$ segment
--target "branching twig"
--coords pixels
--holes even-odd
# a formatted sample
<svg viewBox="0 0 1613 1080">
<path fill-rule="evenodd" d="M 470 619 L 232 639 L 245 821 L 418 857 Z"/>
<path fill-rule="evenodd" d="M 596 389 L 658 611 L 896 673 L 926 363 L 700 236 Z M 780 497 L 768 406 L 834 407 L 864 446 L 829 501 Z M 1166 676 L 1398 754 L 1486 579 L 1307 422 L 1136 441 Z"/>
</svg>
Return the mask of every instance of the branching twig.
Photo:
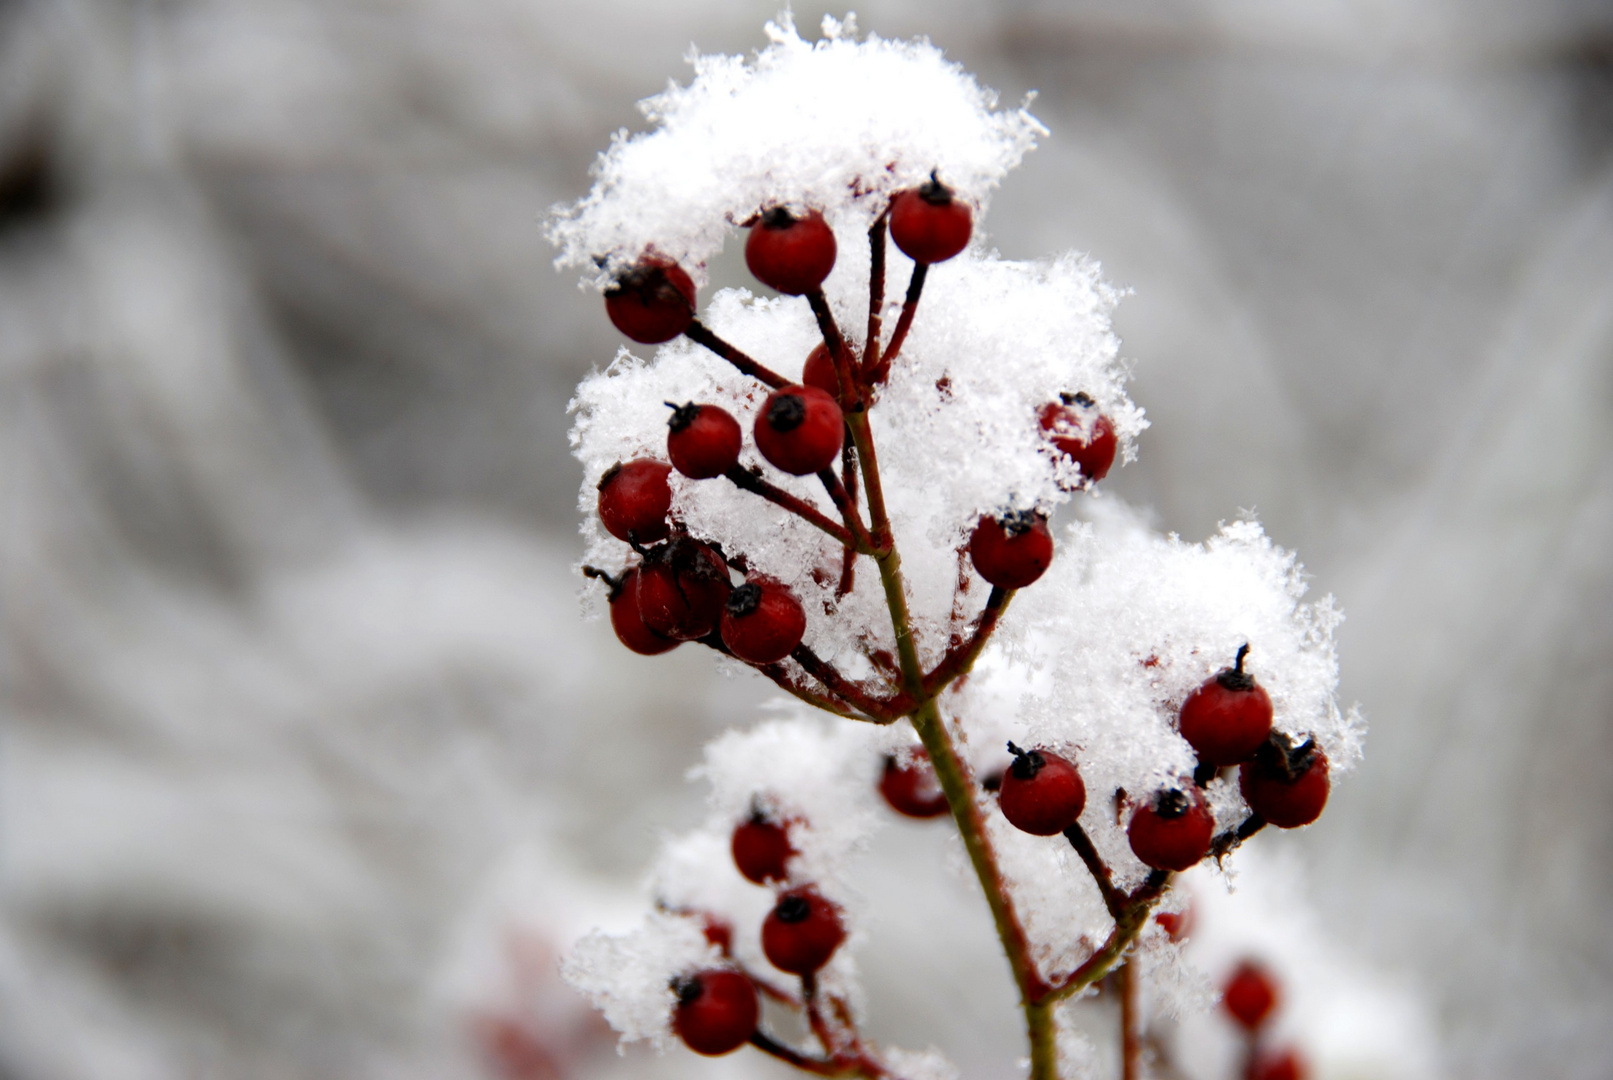
<svg viewBox="0 0 1613 1080">
<path fill-rule="evenodd" d="M 885 347 L 869 377 L 870 385 L 881 385 L 888 376 L 892 363 L 899 353 L 913 321 L 927 275 L 928 263 L 915 263 L 902 309 L 890 343 Z"/>
<path fill-rule="evenodd" d="M 1013 595 L 1013 591 L 994 586 L 969 638 L 959 646 L 951 649 L 924 679 L 924 692 L 930 696 L 938 694 L 952 681 L 968 673 L 989 639 Z"/>
<path fill-rule="evenodd" d="M 1122 916 L 1129 897 L 1113 884 L 1111 871 L 1102 861 L 1084 828 L 1077 821 L 1064 831 L 1065 836 L 1086 865 L 1098 887 L 1110 916 L 1118 921 Z"/>
<path fill-rule="evenodd" d="M 870 260 L 869 307 L 862 372 L 863 378 L 870 381 L 879 361 L 882 330 L 882 311 L 884 300 L 887 215 L 881 214 L 869 230 Z"/>
<path fill-rule="evenodd" d="M 830 664 L 820 658 L 806 644 L 800 644 L 792 651 L 791 656 L 806 672 L 818 680 L 834 695 L 864 713 L 876 723 L 889 724 L 904 714 L 892 709 L 892 702 L 873 697 L 856 684 L 847 679 Z"/>
<path fill-rule="evenodd" d="M 861 374 L 841 333 L 821 289 L 815 289 L 806 295 L 820 327 L 821 333 L 834 363 L 840 386 L 840 403 L 847 412 L 860 412 L 863 408 L 863 396 L 861 390 Z"/>
<path fill-rule="evenodd" d="M 850 530 L 858 550 L 865 553 L 874 554 L 876 545 L 863 522 L 854 501 L 840 479 L 836 477 L 832 469 L 825 468 L 817 474 L 826 491 L 842 515 L 846 528 Z"/>
</svg>

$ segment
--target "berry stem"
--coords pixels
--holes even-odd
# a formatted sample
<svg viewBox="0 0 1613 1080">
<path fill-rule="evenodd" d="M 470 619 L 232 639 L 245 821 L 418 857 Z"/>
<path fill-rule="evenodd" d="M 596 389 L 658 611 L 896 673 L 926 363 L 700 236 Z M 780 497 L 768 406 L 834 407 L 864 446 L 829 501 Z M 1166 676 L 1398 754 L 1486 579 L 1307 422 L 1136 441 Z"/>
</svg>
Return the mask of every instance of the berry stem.
<svg viewBox="0 0 1613 1080">
<path fill-rule="evenodd" d="M 887 224 L 887 214 L 882 213 L 869 230 L 870 260 L 869 308 L 862 375 L 865 380 L 870 380 L 879 360 L 882 331 L 882 312 L 884 300 Z"/>
<path fill-rule="evenodd" d="M 1136 974 L 1130 961 L 1121 964 L 1116 972 L 1120 1001 L 1121 1048 L 1122 1080 L 1139 1080 L 1139 1047 L 1137 1027 L 1137 997 Z"/>
<path fill-rule="evenodd" d="M 885 348 L 869 378 L 871 384 L 877 385 L 884 382 L 892 363 L 898 354 L 910 328 L 921 296 L 928 269 L 927 263 L 915 263 L 902 309 L 890 343 Z"/>
<path fill-rule="evenodd" d="M 1083 990 L 1112 970 L 1141 931 L 1153 907 L 1168 885 L 1172 875 L 1170 871 L 1154 870 L 1136 890 L 1126 896 L 1125 903 L 1110 935 L 1102 947 L 1060 984 L 1049 992 L 1044 1001 L 1049 1004 Z"/>
<path fill-rule="evenodd" d="M 1252 813 L 1236 829 L 1227 831 L 1214 839 L 1209 854 L 1219 862 L 1233 851 L 1245 841 L 1263 829 L 1267 823 L 1261 816 Z"/>
<path fill-rule="evenodd" d="M 848 347 L 830 309 L 824 294 L 820 288 L 810 291 L 806 296 L 817 320 L 826 345 L 834 362 L 840 387 L 840 404 L 847 413 L 862 411 L 861 377 Z"/>
<path fill-rule="evenodd" d="M 855 546 L 858 551 L 872 553 L 872 549 L 877 546 L 862 521 L 854 500 L 840 479 L 836 477 L 832 469 L 824 469 L 817 474 L 825 489 L 841 514 L 846 527 L 855 539 Z"/>
<path fill-rule="evenodd" d="M 825 686 L 831 693 L 867 715 L 874 723 L 889 724 L 900 718 L 902 713 L 892 710 L 890 702 L 874 698 L 838 672 L 837 668 L 818 657 L 806 644 L 796 646 L 790 655 L 802 668 Z"/>
<path fill-rule="evenodd" d="M 775 373 L 717 335 L 696 317 L 684 331 L 684 335 L 722 357 L 743 373 L 757 379 L 773 389 L 781 389 L 790 385 L 790 381 Z"/>
<path fill-rule="evenodd" d="M 773 485 L 755 473 L 736 464 L 723 475 L 738 487 L 757 495 L 795 514 L 824 532 L 849 549 L 862 550 L 869 546 L 858 542 L 844 525 L 838 524 L 803 500 Z"/>
<path fill-rule="evenodd" d="M 1065 836 L 1086 865 L 1098 887 L 1110 915 L 1118 921 L 1121 917 L 1128 899 L 1127 895 L 1113 884 L 1111 871 L 1103 862 L 1089 836 L 1078 821 L 1064 831 Z"/>
<path fill-rule="evenodd" d="M 950 649 L 936 666 L 924 679 L 924 692 L 931 696 L 939 695 L 951 682 L 968 674 L 996 627 L 1003 613 L 1014 595 L 1014 591 L 994 586 L 969 638 L 958 646 Z"/>
</svg>

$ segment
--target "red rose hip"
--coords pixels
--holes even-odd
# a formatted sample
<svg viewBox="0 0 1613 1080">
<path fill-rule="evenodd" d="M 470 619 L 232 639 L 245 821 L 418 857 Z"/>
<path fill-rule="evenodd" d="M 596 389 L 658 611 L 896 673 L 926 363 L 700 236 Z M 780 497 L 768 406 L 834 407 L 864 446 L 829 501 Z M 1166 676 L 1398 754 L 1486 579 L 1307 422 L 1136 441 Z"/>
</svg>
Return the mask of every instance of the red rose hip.
<svg viewBox="0 0 1613 1080">
<path fill-rule="evenodd" d="M 1266 692 L 1243 668 L 1250 647 L 1245 643 L 1236 653 L 1235 667 L 1223 669 L 1192 692 L 1181 707 L 1178 730 L 1194 749 L 1201 764 L 1220 766 L 1244 762 L 1254 755 L 1270 734 L 1273 714 L 1272 704 Z"/>
<path fill-rule="evenodd" d="M 644 260 L 620 276 L 605 294 L 606 313 L 618 330 L 631 339 L 642 344 L 658 344 L 671 340 L 684 332 L 694 318 L 696 290 L 691 278 L 677 265 L 664 259 L 649 258 Z"/>
<path fill-rule="evenodd" d="M 677 997 L 672 1028 L 691 1050 L 704 1055 L 715 1056 L 728 1053 L 747 1043 L 755 1031 L 759 1016 L 759 1004 L 756 990 L 750 979 L 740 972 L 723 969 L 710 969 L 674 981 L 672 988 Z"/>
<path fill-rule="evenodd" d="M 822 390 L 838 401 L 840 390 L 839 374 L 831 353 L 825 344 L 819 343 L 809 354 L 803 368 L 802 385 Z"/>
<path fill-rule="evenodd" d="M 668 402 L 673 411 L 668 426 L 667 449 L 672 466 L 690 479 L 708 479 L 723 475 L 737 463 L 742 442 L 742 433 L 738 420 L 718 406 L 689 403 L 681 406 Z"/>
<path fill-rule="evenodd" d="M 1284 733 L 1274 731 L 1251 760 L 1240 767 L 1240 790 L 1252 812 L 1270 824 L 1280 828 L 1297 828 L 1314 822 L 1324 809 L 1330 792 L 1329 767 L 1325 754 L 1308 738 L 1296 747 Z"/>
<path fill-rule="evenodd" d="M 635 591 L 639 614 L 645 626 L 654 633 L 678 640 L 698 640 L 717 630 L 725 601 L 732 588 L 724 558 L 711 546 L 681 535 L 649 551 L 639 569 Z"/>
<path fill-rule="evenodd" d="M 972 231 L 972 211 L 966 203 L 956 197 L 952 189 L 938 180 L 933 171 L 931 179 L 919 187 L 900 192 L 893 198 L 889 212 L 890 234 L 897 247 L 917 263 L 932 264 L 952 258 L 966 247 Z"/>
<path fill-rule="evenodd" d="M 1256 1031 L 1268 1018 L 1277 1004 L 1277 993 L 1273 980 L 1265 969 L 1255 962 L 1246 960 L 1239 964 L 1223 988 L 1223 1006 L 1236 1022 L 1247 1031 Z"/>
<path fill-rule="evenodd" d="M 1075 765 L 1051 751 L 1036 749 L 1026 752 L 1011 742 L 1007 746 L 1016 759 L 1003 775 L 998 795 L 1000 808 L 1009 822 L 1021 830 L 1033 835 L 1049 836 L 1061 833 L 1076 821 L 1084 807 L 1086 793 L 1084 784 Z"/>
<path fill-rule="evenodd" d="M 1195 786 L 1190 793 L 1177 789 L 1167 789 L 1157 794 L 1151 803 L 1139 808 L 1134 814 L 1128 828 L 1128 838 L 1132 851 L 1140 861 L 1154 869 L 1176 871 L 1186 870 L 1197 863 L 1208 853 L 1213 839 L 1214 819 Z"/>
<path fill-rule="evenodd" d="M 1049 566 L 1053 556 L 1054 544 L 1044 516 L 1031 511 L 1010 512 L 998 518 L 982 515 L 971 536 L 969 551 L 973 566 L 988 583 L 1006 589 L 1022 588 L 1038 580 Z"/>
<path fill-rule="evenodd" d="M 798 218 L 782 207 L 776 207 L 763 213 L 751 228 L 745 247 L 746 265 L 760 282 L 786 295 L 802 295 L 817 290 L 835 265 L 837 249 L 833 231 L 816 210 Z"/>
<path fill-rule="evenodd" d="M 1118 449 L 1118 438 L 1108 417 L 1098 412 L 1091 398 L 1084 393 L 1060 394 L 1061 402 L 1049 402 L 1041 408 L 1039 415 L 1040 426 L 1056 449 L 1079 466 L 1084 482 L 1095 483 L 1103 479 L 1110 471 Z"/>
<path fill-rule="evenodd" d="M 609 614 L 612 628 L 621 643 L 637 654 L 648 656 L 658 655 L 676 648 L 681 642 L 656 633 L 645 624 L 638 610 L 637 589 L 638 567 L 631 567 L 613 584 L 609 602 Z"/>
<path fill-rule="evenodd" d="M 771 964 L 783 971 L 804 976 L 816 972 L 827 962 L 846 937 L 837 907 L 812 889 L 804 888 L 785 893 L 764 921 L 761 932 L 762 950 Z"/>
<path fill-rule="evenodd" d="M 787 877 L 786 864 L 795 852 L 790 842 L 785 824 L 773 820 L 763 813 L 760 807 L 753 807 L 751 816 L 735 828 L 731 840 L 731 851 L 736 867 L 747 880 L 759 884 L 774 880 L 783 880 Z"/>
<path fill-rule="evenodd" d="M 820 389 L 804 386 L 792 386 L 773 391 L 765 400 L 756 420 L 753 434 L 758 449 L 764 458 L 782 471 L 796 476 L 813 474 L 832 466 L 839 459 L 844 433 L 844 422 L 840 408 L 832 396 Z"/>
<path fill-rule="evenodd" d="M 762 665 L 774 663 L 787 657 L 801 642 L 806 625 L 806 618 L 801 604 L 785 586 L 765 579 L 757 579 L 735 588 L 728 596 L 720 622 L 720 631 L 723 642 L 735 657 L 752 664 Z"/>
<path fill-rule="evenodd" d="M 598 482 L 598 511 L 602 524 L 611 535 L 621 540 L 647 544 L 666 538 L 671 532 L 667 517 L 671 502 L 671 491 L 667 481 L 671 466 L 651 459 L 637 459 L 612 466 Z"/>
<path fill-rule="evenodd" d="M 905 816 L 920 819 L 934 818 L 948 813 L 950 808 L 927 755 L 923 750 L 913 750 L 911 761 L 906 765 L 900 764 L 894 755 L 886 757 L 879 785 L 881 795 L 892 809 Z"/>
</svg>

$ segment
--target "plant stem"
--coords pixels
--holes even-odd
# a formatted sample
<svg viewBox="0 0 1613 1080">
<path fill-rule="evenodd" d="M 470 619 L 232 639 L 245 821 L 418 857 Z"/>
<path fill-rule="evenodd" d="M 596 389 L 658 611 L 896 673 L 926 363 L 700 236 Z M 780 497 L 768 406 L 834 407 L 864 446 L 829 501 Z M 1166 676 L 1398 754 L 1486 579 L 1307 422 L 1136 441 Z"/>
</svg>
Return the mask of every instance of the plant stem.
<svg viewBox="0 0 1613 1080">
<path fill-rule="evenodd" d="M 1025 1005 L 1030 1048 L 1031 1064 L 1030 1077 L 1034 1080 L 1057 1080 L 1057 1052 L 1055 1010 L 1056 1003 L 1048 1001 Z"/>
<path fill-rule="evenodd" d="M 1120 1007 L 1122 1080 L 1138 1080 L 1139 1054 L 1137 1027 L 1137 996 L 1136 977 L 1133 966 L 1129 960 L 1120 965 L 1115 974 L 1119 985 Z"/>
<path fill-rule="evenodd" d="M 698 319 L 693 319 L 684 333 L 692 340 L 704 346 L 732 364 L 743 373 L 753 377 L 776 390 L 788 386 L 790 382 L 758 362 L 714 333 Z"/>
<path fill-rule="evenodd" d="M 775 486 L 756 474 L 736 464 L 724 474 L 727 479 L 738 487 L 757 495 L 794 514 L 821 530 L 848 548 L 857 548 L 857 540 L 849 529 L 833 521 L 803 500 Z"/>
<path fill-rule="evenodd" d="M 869 378 L 870 384 L 881 384 L 887 376 L 891 365 L 898 354 L 913 321 L 927 275 L 928 263 L 915 263 L 902 309 L 890 343 L 885 349 Z"/>
<path fill-rule="evenodd" d="M 882 310 L 884 302 L 886 247 L 886 214 L 881 214 L 869 231 L 870 260 L 869 308 L 862 369 L 863 378 L 868 380 L 877 366 L 880 353 Z"/>
</svg>

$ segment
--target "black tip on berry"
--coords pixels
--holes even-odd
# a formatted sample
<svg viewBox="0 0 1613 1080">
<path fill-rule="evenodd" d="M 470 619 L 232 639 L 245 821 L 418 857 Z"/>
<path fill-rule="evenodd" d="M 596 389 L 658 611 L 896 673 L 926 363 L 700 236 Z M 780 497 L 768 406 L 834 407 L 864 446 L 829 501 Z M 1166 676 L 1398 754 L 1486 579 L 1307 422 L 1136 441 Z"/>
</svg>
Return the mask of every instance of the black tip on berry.
<svg viewBox="0 0 1613 1080">
<path fill-rule="evenodd" d="M 1244 671 L 1244 662 L 1250 650 L 1249 643 L 1244 643 L 1237 651 L 1234 667 L 1223 669 L 1217 676 L 1217 680 L 1222 687 L 1228 690 L 1243 691 L 1253 690 L 1257 684 L 1253 676 Z"/>
<path fill-rule="evenodd" d="M 1001 787 L 1003 779 L 1003 772 L 994 770 L 985 776 L 981 782 L 982 789 L 988 792 L 997 792 Z"/>
<path fill-rule="evenodd" d="M 589 565 L 583 565 L 581 571 L 585 577 L 604 581 L 609 589 L 608 601 L 614 602 L 618 597 L 626 579 L 626 573 L 614 577 L 606 571 Z"/>
<path fill-rule="evenodd" d="M 669 986 L 677 997 L 679 1005 L 686 1006 L 698 1000 L 703 994 L 703 982 L 698 976 L 676 977 L 670 981 Z"/>
<path fill-rule="evenodd" d="M 726 602 L 726 612 L 737 619 L 753 613 L 759 605 L 762 594 L 761 587 L 753 583 L 745 583 L 732 590 Z"/>
<path fill-rule="evenodd" d="M 1314 737 L 1308 736 L 1296 746 L 1286 733 L 1274 730 L 1257 751 L 1255 758 L 1257 768 L 1266 776 L 1280 780 L 1285 783 L 1294 783 L 1310 770 L 1319 752 Z"/>
<path fill-rule="evenodd" d="M 596 490 L 603 491 L 624 467 L 624 463 L 619 461 L 606 470 L 596 485 Z"/>
<path fill-rule="evenodd" d="M 1064 405 L 1078 405 L 1084 407 L 1089 407 L 1095 404 L 1094 399 L 1084 391 L 1075 393 L 1061 392 L 1058 396 Z"/>
<path fill-rule="evenodd" d="M 953 199 L 953 190 L 939 180 L 938 169 L 932 169 L 929 180 L 919 188 L 918 193 L 923 200 L 931 205 L 942 206 L 950 204 Z"/>
<path fill-rule="evenodd" d="M 668 423 L 669 429 L 675 433 L 684 430 L 698 418 L 702 406 L 691 402 L 680 406 L 673 402 L 663 402 L 673 411 Z"/>
<path fill-rule="evenodd" d="M 1045 759 L 1037 750 L 1024 751 L 1009 740 L 1007 744 L 1008 750 L 1016 757 L 1009 769 L 1017 780 L 1026 780 L 1033 779 L 1045 765 Z"/>
<path fill-rule="evenodd" d="M 776 206 L 764 212 L 761 216 L 760 222 L 764 227 L 772 229 L 784 229 L 793 225 L 797 220 L 789 210 L 782 206 Z"/>
<path fill-rule="evenodd" d="M 1018 536 L 1033 530 L 1042 519 L 1042 515 L 1034 510 L 1021 510 L 1019 511 L 1009 511 L 999 516 L 996 520 L 1000 527 L 1011 536 Z"/>
<path fill-rule="evenodd" d="M 1166 789 L 1158 794 L 1154 800 L 1153 809 L 1156 815 L 1167 820 L 1175 819 L 1185 815 L 1192 804 L 1191 798 L 1184 792 L 1179 789 Z"/>
<path fill-rule="evenodd" d="M 781 394 L 775 397 L 766 414 L 766 421 L 772 430 L 782 433 L 796 429 L 804 422 L 806 415 L 805 403 L 799 394 Z"/>
<path fill-rule="evenodd" d="M 808 900 L 799 895 L 789 895 L 781 899 L 775 909 L 774 914 L 781 923 L 790 924 L 802 922 L 808 918 L 811 912 L 811 905 Z"/>
</svg>

